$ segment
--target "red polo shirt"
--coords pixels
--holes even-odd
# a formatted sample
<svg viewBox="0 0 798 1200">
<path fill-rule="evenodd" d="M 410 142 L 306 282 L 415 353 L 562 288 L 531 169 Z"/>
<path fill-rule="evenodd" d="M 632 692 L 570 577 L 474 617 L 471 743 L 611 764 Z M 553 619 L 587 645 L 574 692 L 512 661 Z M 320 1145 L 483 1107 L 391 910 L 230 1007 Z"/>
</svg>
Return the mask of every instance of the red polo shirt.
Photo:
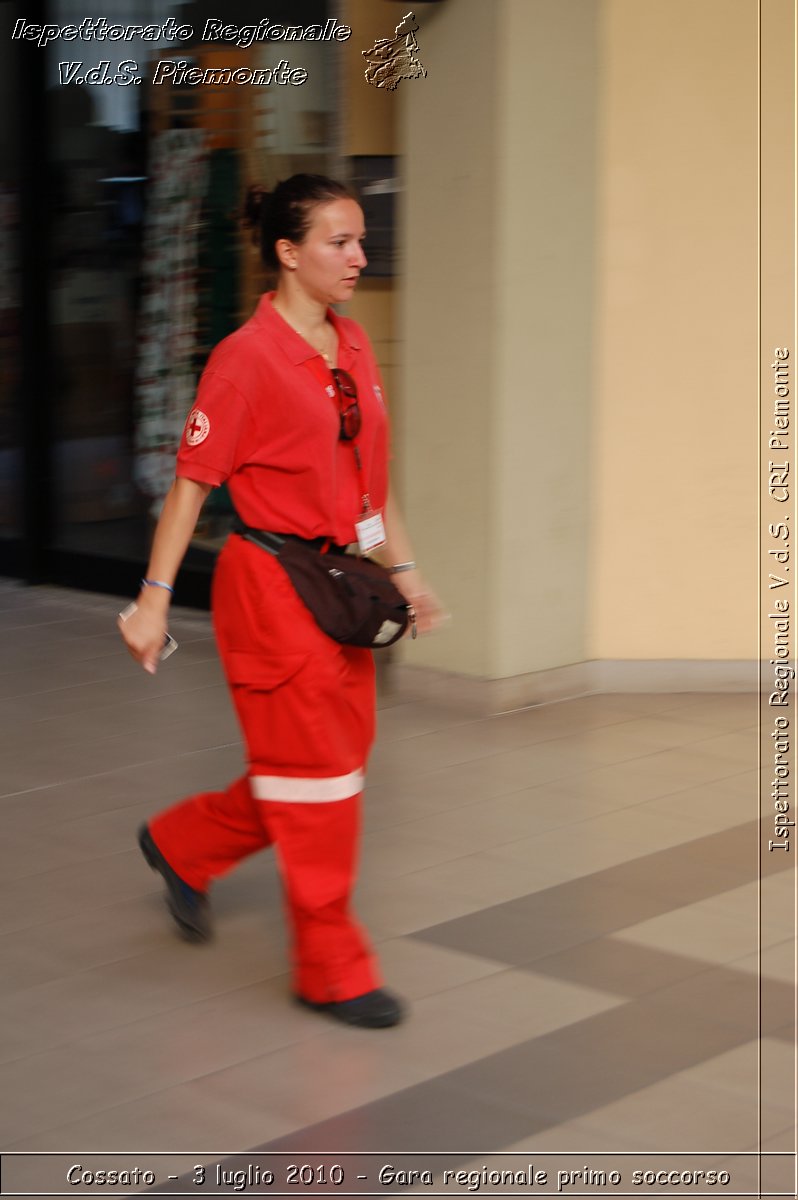
<svg viewBox="0 0 798 1200">
<path fill-rule="evenodd" d="M 362 510 L 362 488 L 352 443 L 339 440 L 339 398 L 323 358 L 275 311 L 271 293 L 263 295 L 254 314 L 242 327 L 218 344 L 209 358 L 183 433 L 177 459 L 176 475 L 217 486 L 226 481 L 238 515 L 248 526 L 310 538 L 324 535 L 343 545 L 356 540 L 354 523 Z M 358 441 L 366 486 L 373 508 L 383 508 L 387 491 L 388 427 L 379 372 L 368 339 L 359 325 L 328 310 L 339 339 L 338 362 L 356 381 L 362 423 Z"/>
</svg>

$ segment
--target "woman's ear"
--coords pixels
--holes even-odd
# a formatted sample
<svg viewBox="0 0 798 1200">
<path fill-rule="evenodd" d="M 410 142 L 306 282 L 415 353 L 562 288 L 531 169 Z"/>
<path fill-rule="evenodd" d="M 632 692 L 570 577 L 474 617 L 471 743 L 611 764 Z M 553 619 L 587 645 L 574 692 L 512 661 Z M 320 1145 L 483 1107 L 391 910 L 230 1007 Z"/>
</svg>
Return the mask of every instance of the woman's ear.
<svg viewBox="0 0 798 1200">
<path fill-rule="evenodd" d="M 276 240 L 274 250 L 280 265 L 286 269 L 291 270 L 296 269 L 296 249 L 294 243 L 287 239 L 284 238 Z"/>
</svg>

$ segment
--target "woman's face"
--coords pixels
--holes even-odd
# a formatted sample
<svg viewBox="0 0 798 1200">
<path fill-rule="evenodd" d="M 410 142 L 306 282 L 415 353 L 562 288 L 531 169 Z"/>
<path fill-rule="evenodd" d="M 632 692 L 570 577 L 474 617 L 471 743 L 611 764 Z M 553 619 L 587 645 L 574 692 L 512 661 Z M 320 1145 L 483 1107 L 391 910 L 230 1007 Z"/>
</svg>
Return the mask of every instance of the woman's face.
<svg viewBox="0 0 798 1200">
<path fill-rule="evenodd" d="M 365 230 L 363 214 L 359 205 L 352 199 L 337 199 L 316 206 L 312 211 L 311 224 L 302 243 L 286 243 L 288 261 L 297 265 L 288 271 L 308 295 L 326 305 L 344 302 L 351 298 L 360 274 L 367 262 L 362 246 Z"/>
</svg>

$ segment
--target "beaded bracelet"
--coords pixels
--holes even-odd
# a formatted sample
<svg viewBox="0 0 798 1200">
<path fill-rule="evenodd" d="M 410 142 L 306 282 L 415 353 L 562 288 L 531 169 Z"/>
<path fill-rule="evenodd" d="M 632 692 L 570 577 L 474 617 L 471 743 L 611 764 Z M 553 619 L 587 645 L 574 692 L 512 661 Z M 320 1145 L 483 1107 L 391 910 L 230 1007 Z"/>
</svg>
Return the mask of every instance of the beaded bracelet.
<svg viewBox="0 0 798 1200">
<path fill-rule="evenodd" d="M 174 594 L 174 590 L 172 586 L 163 581 L 144 578 L 140 580 L 141 587 L 149 586 L 161 588 L 167 590 L 171 595 Z"/>
</svg>

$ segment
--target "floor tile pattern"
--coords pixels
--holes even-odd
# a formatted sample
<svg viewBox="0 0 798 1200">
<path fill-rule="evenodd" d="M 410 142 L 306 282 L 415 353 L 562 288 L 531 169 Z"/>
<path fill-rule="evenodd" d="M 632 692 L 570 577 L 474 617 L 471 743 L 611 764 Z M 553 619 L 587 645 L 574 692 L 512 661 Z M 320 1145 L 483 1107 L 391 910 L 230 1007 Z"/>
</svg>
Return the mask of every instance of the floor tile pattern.
<svg viewBox="0 0 798 1200">
<path fill-rule="evenodd" d="M 758 1148 L 794 1153 L 795 857 L 767 852 L 768 820 L 759 821 L 759 708 L 752 694 L 663 694 L 588 696 L 480 720 L 438 705 L 381 697 L 378 740 L 369 775 L 358 910 L 374 939 L 390 983 L 412 1003 L 407 1024 L 377 1033 L 341 1028 L 290 1003 L 279 885 L 272 858 L 258 855 L 214 888 L 218 937 L 205 948 L 174 939 L 155 879 L 134 847 L 134 831 L 148 813 L 185 793 L 222 785 L 240 770 L 241 748 L 205 615 L 176 610 L 172 627 L 181 649 L 153 679 L 140 672 L 119 647 L 110 598 L 0 582 L 0 743 L 2 747 L 0 882 L 0 1019 L 0 1144 L 4 1150 L 365 1150 L 456 1151 L 458 1161 L 488 1162 L 508 1151 L 694 1151 L 723 1157 Z"/>
</svg>

